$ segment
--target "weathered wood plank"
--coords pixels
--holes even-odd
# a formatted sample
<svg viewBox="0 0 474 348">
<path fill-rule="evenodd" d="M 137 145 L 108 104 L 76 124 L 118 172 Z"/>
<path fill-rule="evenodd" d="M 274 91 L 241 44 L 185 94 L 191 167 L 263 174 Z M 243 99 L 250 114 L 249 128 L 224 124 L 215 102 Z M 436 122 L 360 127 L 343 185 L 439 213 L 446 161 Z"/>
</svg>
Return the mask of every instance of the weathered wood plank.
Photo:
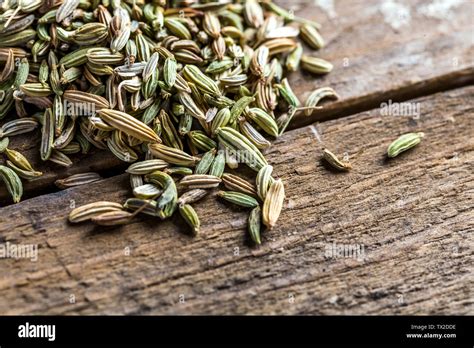
<svg viewBox="0 0 474 348">
<path fill-rule="evenodd" d="M 348 115 L 378 107 L 381 102 L 389 99 L 398 100 L 406 100 L 474 82 L 474 43 L 472 35 L 474 28 L 472 21 L 474 5 L 471 1 L 443 2 L 428 0 L 404 1 L 382 0 L 351 0 L 349 1 L 293 1 L 281 2 L 288 8 L 293 8 L 296 14 L 319 21 L 322 25 L 321 32 L 328 45 L 315 54 L 333 63 L 334 69 L 330 74 L 316 79 L 308 74 L 292 74 L 290 81 L 303 102 L 313 89 L 323 86 L 333 87 L 341 96 L 341 100 L 329 104 L 322 110 L 315 111 L 311 117 L 297 117 L 292 127 L 300 127 L 314 122 Z"/>
<path fill-rule="evenodd" d="M 314 87 L 331 86 L 342 96 L 338 102 L 326 104 L 325 109 L 314 113 L 311 117 L 296 118 L 292 128 L 300 127 L 316 121 L 339 117 L 378 107 L 383 100 L 403 100 L 474 82 L 472 1 L 451 2 L 445 9 L 430 0 L 406 1 L 348 0 L 335 2 L 335 8 L 317 6 L 318 2 L 302 1 L 279 1 L 279 3 L 305 18 L 312 18 L 322 23 L 322 33 L 327 42 L 327 46 L 315 54 L 332 62 L 335 67 L 332 73 L 321 78 L 298 72 L 289 76 L 293 87 L 303 102 Z M 13 139 L 13 148 L 21 149 L 34 166 L 46 173 L 41 179 L 25 184 L 25 191 L 34 196 L 50 188 L 51 184 L 58 178 L 81 172 L 96 170 L 103 171 L 120 164 L 110 153 L 101 152 L 90 158 L 74 157 L 74 167 L 67 170 L 51 163 L 41 163 L 37 148 L 32 144 L 31 135 Z M 6 203 L 7 194 L 4 187 L 0 185 L 0 200 Z M 332 2 L 319 2 L 324 5 Z"/>
<path fill-rule="evenodd" d="M 195 206 L 203 222 L 200 236 L 193 238 L 186 234 L 186 226 L 177 218 L 162 223 L 148 217 L 122 228 L 104 229 L 87 223 L 73 226 L 65 222 L 72 200 L 78 205 L 100 199 L 122 201 L 128 193 L 128 178 L 124 175 L 107 179 L 102 182 L 31 199 L 0 210 L 0 238 L 3 243 L 39 244 L 39 261 L 1 259 L 0 292 L 0 314 L 90 314 L 94 313 L 123 314 L 235 314 L 239 313 L 326 314 L 472 314 L 474 310 L 472 297 L 473 191 L 474 145 L 472 134 L 474 127 L 474 86 L 415 100 L 420 106 L 423 115 L 417 121 L 406 117 L 384 116 L 377 110 L 288 132 L 279 140 L 267 155 L 276 172 L 285 182 L 287 198 L 279 226 L 263 236 L 264 244 L 257 248 L 249 246 L 245 230 L 247 211 L 232 208 L 210 196 Z M 347 151 L 355 168 L 349 173 L 332 173 L 319 161 L 320 145 L 313 133 L 317 129 L 327 147 L 339 154 Z M 401 133 L 419 130 L 426 132 L 426 138 L 418 147 L 389 162 L 384 155 L 388 144 Z M 363 246 L 364 258 L 332 257 L 326 252 L 333 244 Z M 69 303 L 73 295 L 76 303 Z"/>
<path fill-rule="evenodd" d="M 67 168 L 51 162 L 42 162 L 39 151 L 40 137 L 39 133 L 16 137 L 11 137 L 9 147 L 18 151 L 26 156 L 35 170 L 43 172 L 43 175 L 32 181 L 23 180 L 24 186 L 24 195 L 23 199 L 36 196 L 44 192 L 44 190 L 51 192 L 53 184 L 55 180 L 75 174 L 87 172 L 106 172 L 113 171 L 118 168 L 126 168 L 126 164 L 122 162 L 111 153 L 97 149 L 93 149 L 86 155 L 81 154 L 69 156 L 73 163 L 73 165 Z M 11 204 L 11 199 L 4 185 L 0 185 L 0 202 L 2 205 Z"/>
</svg>

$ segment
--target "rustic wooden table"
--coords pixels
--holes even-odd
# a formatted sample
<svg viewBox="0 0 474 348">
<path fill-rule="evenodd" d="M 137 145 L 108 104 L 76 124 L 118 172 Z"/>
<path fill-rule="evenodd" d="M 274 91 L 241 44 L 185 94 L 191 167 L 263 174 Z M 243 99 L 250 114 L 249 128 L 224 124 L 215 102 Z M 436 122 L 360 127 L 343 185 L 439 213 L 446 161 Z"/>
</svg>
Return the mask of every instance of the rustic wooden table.
<svg viewBox="0 0 474 348">
<path fill-rule="evenodd" d="M 335 65 L 333 73 L 321 78 L 298 74 L 291 75 L 291 81 L 303 101 L 316 86 L 332 86 L 342 98 L 309 117 L 299 117 L 267 153 L 275 173 L 285 181 L 287 197 L 278 228 L 264 234 L 262 247 L 251 247 L 246 234 L 247 211 L 230 208 L 210 195 L 196 208 L 203 222 L 201 234 L 196 239 L 187 235 L 183 224 L 178 218 L 163 222 L 144 218 L 121 228 L 103 229 L 89 224 L 71 225 L 65 220 L 72 207 L 101 199 L 121 202 L 129 193 L 128 178 L 118 160 L 106 153 L 97 152 L 91 157 L 74 159 L 75 165 L 69 169 L 42 164 L 36 153 L 38 138 L 18 137 L 11 140 L 46 175 L 26 186 L 27 198 L 17 205 L 8 205 L 7 192 L 0 190 L 0 243 L 38 244 L 38 260 L 0 258 L 0 314 L 474 314 L 473 278 L 474 186 L 474 85 L 474 12 L 473 1 L 336 0 L 327 1 L 279 1 L 299 14 L 321 21 L 327 46 L 318 53 Z M 423 131 L 427 136 L 417 148 L 389 162 L 384 155 L 388 144 L 401 134 L 410 131 Z M 91 185 L 57 192 L 52 184 L 57 178 L 84 171 L 98 171 L 108 178 Z M 329 171 L 319 160 L 321 144 L 318 135 L 327 147 L 350 156 L 354 170 L 341 174 Z M 403 101 L 420 110 L 420 115 L 398 115 L 395 109 L 387 116 L 380 107 L 390 99 L 394 103 Z M 333 254 L 333 248 L 343 246 L 360 247 L 359 258 Z"/>
</svg>

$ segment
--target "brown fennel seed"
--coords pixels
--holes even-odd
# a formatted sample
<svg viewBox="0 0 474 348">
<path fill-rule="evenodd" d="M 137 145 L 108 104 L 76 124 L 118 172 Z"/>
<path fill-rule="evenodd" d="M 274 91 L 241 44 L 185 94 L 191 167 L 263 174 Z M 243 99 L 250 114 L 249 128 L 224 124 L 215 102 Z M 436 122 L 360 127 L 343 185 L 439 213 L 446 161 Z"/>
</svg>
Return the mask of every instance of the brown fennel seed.
<svg viewBox="0 0 474 348">
<path fill-rule="evenodd" d="M 334 168 L 341 171 L 347 171 L 351 169 L 352 169 L 352 165 L 347 161 L 341 161 L 337 156 L 327 149 L 323 149 L 323 159 L 328 163 Z"/>
</svg>

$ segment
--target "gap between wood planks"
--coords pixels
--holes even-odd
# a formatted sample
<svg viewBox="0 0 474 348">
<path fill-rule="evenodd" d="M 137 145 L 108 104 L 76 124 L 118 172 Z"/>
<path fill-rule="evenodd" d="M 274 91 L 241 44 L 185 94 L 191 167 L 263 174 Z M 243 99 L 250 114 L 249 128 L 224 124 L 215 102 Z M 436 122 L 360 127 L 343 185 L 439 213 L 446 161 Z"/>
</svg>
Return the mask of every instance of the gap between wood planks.
<svg viewBox="0 0 474 348">
<path fill-rule="evenodd" d="M 288 128 L 290 130 L 304 127 L 312 124 L 316 122 L 323 122 L 349 116 L 366 111 L 379 108 L 383 102 L 391 101 L 394 102 L 403 102 L 438 93 L 468 86 L 474 85 L 474 68 L 467 68 L 460 71 L 456 71 L 448 74 L 423 81 L 417 82 L 411 85 L 401 87 L 401 88 L 380 93 L 374 93 L 358 98 L 353 98 L 341 101 L 326 104 L 322 110 L 318 110 L 308 117 L 296 117 Z"/>
<path fill-rule="evenodd" d="M 291 130 L 302 128 L 317 122 L 324 122 L 353 115 L 378 108 L 380 104 L 389 100 L 393 102 L 403 102 L 437 93 L 467 86 L 474 85 L 474 68 L 469 68 L 461 71 L 457 71 L 446 75 L 423 81 L 395 90 L 382 93 L 374 93 L 361 98 L 355 98 L 331 104 L 327 104 L 324 109 L 310 116 L 296 118 L 289 128 Z M 60 191 L 52 182 L 43 186 L 37 187 L 29 191 L 25 190 L 24 198 L 23 200 Z M 112 167 L 96 170 L 104 179 L 123 174 L 129 163 L 115 163 Z M 0 196 L 0 201 L 3 207 L 8 206 L 13 204 L 9 198 L 10 197 Z"/>
</svg>

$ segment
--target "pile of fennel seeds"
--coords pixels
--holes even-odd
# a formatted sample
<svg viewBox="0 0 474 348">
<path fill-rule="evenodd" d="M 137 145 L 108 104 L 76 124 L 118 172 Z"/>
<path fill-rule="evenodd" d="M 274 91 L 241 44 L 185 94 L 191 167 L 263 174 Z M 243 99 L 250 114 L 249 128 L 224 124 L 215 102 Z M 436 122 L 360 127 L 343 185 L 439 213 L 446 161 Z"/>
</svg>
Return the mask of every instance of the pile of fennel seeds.
<svg viewBox="0 0 474 348">
<path fill-rule="evenodd" d="M 70 157 L 77 153 L 87 154 L 91 148 L 108 150 L 121 160 L 130 163 L 128 170 L 133 196 L 123 204 L 103 201 L 88 204 L 72 210 L 68 219 L 72 222 L 91 221 L 100 225 L 127 224 L 139 213 L 166 220 L 177 211 L 196 234 L 200 230 L 200 221 L 192 205 L 218 186 L 228 189 L 217 193 L 220 198 L 249 210 L 249 232 L 254 242 L 260 245 L 262 224 L 270 229 L 277 223 L 285 196 L 283 182 L 273 176 L 273 170 L 261 152 L 271 145 L 270 140 L 282 134 L 297 111 L 310 114 L 322 98 L 337 98 L 337 94 L 329 87 L 320 88 L 311 93 L 304 107 L 293 92 L 285 74 L 301 68 L 313 74 L 324 74 L 332 71 L 332 65 L 323 59 L 303 54 L 303 42 L 313 50 L 324 46 L 318 23 L 301 18 L 269 1 L 199 1 L 31 0 L 7 0 L 2 3 L 0 11 L 0 61 L 3 66 L 1 74 L 0 120 L 13 113 L 16 118 L 3 123 L 0 129 L 0 150 L 5 156 L 5 165 L 0 165 L 0 175 L 15 203 L 20 201 L 23 190 L 22 180 L 33 180 L 43 174 L 34 169 L 24 155 L 8 147 L 9 137 L 32 131 L 41 131 L 40 159 L 67 167 L 73 165 Z M 101 180 L 97 173 L 83 173 L 56 181 L 57 186 L 64 189 Z M 229 172 L 244 164 L 256 172 L 255 183 Z"/>
</svg>

